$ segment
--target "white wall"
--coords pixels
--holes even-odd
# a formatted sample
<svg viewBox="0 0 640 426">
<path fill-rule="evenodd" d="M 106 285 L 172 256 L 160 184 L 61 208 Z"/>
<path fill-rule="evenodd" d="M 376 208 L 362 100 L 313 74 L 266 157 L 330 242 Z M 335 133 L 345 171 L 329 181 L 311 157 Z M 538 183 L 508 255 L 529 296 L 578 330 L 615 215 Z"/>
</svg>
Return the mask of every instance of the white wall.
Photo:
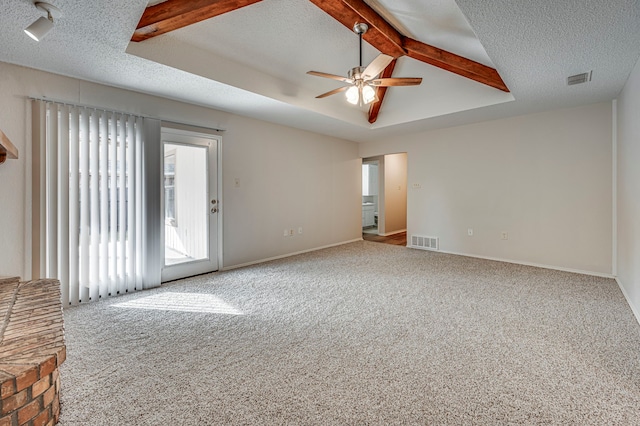
<svg viewBox="0 0 640 426">
<path fill-rule="evenodd" d="M 361 161 L 357 154 L 357 144 L 272 124 L 246 125 L 247 119 L 235 116 L 224 136 L 224 221 L 225 242 L 234 236 L 243 236 L 225 245 L 225 266 L 241 264 L 255 260 L 361 238 Z M 283 229 L 294 229 L 294 237 L 283 237 Z M 298 227 L 303 227 L 303 235 L 298 234 Z M 236 177 L 240 182 L 240 187 L 235 186 Z M 232 136 L 234 143 L 226 142 Z"/>
<path fill-rule="evenodd" d="M 622 289 L 639 322 L 640 320 L 640 121 L 639 117 L 640 107 L 640 61 L 632 72 L 617 102 L 617 241 L 617 276 Z"/>
<path fill-rule="evenodd" d="M 607 275 L 612 274 L 612 111 L 610 102 L 528 115 L 421 133 L 398 140 L 361 143 L 360 156 L 367 157 L 400 151 L 408 153 L 408 235 L 415 234 L 440 237 L 441 250 L 445 251 Z M 501 231 L 508 231 L 508 241 L 500 240 Z M 467 228 L 473 228 L 474 236 L 467 236 Z M 412 189 L 414 183 L 421 184 L 421 189 Z"/>
<path fill-rule="evenodd" d="M 30 275 L 30 143 L 30 108 L 26 97 L 43 97 L 118 110 L 189 124 L 224 129 L 222 158 L 223 168 L 224 263 L 226 267 L 360 238 L 361 204 L 360 161 L 356 143 L 324 136 L 205 108 L 38 71 L 0 62 L 0 127 L 20 150 L 20 160 L 9 160 L 0 167 L 0 275 L 18 275 L 28 279 Z M 283 237 L 284 227 L 297 229 L 294 237 Z M 236 188 L 233 181 L 237 177 L 241 179 L 241 186 Z M 303 226 L 303 235 L 296 234 L 299 226 Z"/>
</svg>

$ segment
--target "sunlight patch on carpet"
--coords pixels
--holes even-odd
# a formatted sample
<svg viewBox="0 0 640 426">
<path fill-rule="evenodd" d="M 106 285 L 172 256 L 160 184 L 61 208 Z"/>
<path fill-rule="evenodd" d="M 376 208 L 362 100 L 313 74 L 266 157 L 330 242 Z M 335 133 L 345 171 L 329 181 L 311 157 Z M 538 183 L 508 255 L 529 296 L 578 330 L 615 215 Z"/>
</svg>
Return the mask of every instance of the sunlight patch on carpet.
<svg viewBox="0 0 640 426">
<path fill-rule="evenodd" d="M 167 292 L 140 298 L 130 301 L 112 305 L 116 307 L 153 310 L 174 311 L 204 313 L 212 313 L 232 315 L 245 315 L 242 311 L 232 306 L 220 298 L 210 294 L 196 293 L 188 293 Z"/>
</svg>

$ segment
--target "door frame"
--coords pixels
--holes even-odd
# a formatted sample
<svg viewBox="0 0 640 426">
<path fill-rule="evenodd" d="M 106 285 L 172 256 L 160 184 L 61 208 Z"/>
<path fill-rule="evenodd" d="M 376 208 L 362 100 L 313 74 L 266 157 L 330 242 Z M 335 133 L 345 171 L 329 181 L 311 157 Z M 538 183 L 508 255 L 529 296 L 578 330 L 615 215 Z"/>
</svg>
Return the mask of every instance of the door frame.
<svg viewBox="0 0 640 426">
<path fill-rule="evenodd" d="M 391 188 L 386 188 L 386 176 L 389 169 L 389 165 L 387 157 L 398 154 L 405 154 L 407 159 L 406 166 L 406 182 L 404 191 L 406 191 L 405 212 L 405 221 L 408 221 L 408 206 L 410 194 L 408 190 L 408 181 L 409 154 L 405 151 L 401 151 L 369 157 L 362 158 L 362 164 L 368 164 L 377 162 L 379 166 L 378 171 L 378 236 L 388 236 L 403 232 L 405 232 L 408 225 L 402 230 L 396 230 L 389 232 L 386 228 L 387 211 L 386 210 L 387 196 L 386 192 Z"/>
<path fill-rule="evenodd" d="M 215 226 L 217 238 L 215 243 L 217 267 L 216 271 L 222 270 L 223 264 L 223 225 L 222 174 L 222 136 L 219 131 L 198 127 L 185 125 L 176 123 L 162 122 L 160 142 L 161 158 L 161 167 L 160 172 L 164 174 L 164 154 L 165 134 L 175 135 L 180 138 L 189 137 L 212 140 L 216 140 L 216 149 L 211 153 L 215 154 L 215 176 L 209 176 L 210 181 L 213 179 L 215 183 L 217 206 L 216 220 L 209 226 Z M 214 271 L 188 273 L 187 275 L 177 274 L 165 273 L 165 267 L 164 246 L 165 242 L 164 217 L 164 189 L 163 179 L 161 179 L 161 221 L 160 240 L 162 256 L 161 265 L 161 283 L 167 282 Z M 174 141 L 166 141 L 170 144 L 181 145 L 193 145 L 197 146 L 202 144 Z M 210 174 L 209 158 L 207 159 L 207 169 Z M 209 240 L 213 234 L 210 232 Z M 192 263 L 197 264 L 198 260 Z M 210 193 L 207 198 L 211 198 Z"/>
<path fill-rule="evenodd" d="M 378 165 L 377 187 L 377 195 L 378 199 L 377 204 L 375 207 L 378 213 L 377 235 L 384 235 L 385 225 L 384 219 L 385 217 L 385 207 L 384 203 L 385 199 L 384 172 L 384 154 L 379 156 L 362 158 L 362 165 L 373 164 Z"/>
</svg>

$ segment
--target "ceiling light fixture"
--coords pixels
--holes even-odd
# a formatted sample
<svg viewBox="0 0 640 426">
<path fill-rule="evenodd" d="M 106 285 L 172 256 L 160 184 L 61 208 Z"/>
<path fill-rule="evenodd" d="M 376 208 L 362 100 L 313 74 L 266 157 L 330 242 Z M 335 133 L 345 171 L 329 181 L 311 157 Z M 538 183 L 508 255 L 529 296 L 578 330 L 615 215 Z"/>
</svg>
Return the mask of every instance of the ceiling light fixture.
<svg viewBox="0 0 640 426">
<path fill-rule="evenodd" d="M 352 68 L 348 73 L 348 78 L 337 75 L 314 71 L 308 71 L 307 74 L 340 81 L 349 84 L 349 86 L 344 86 L 316 96 L 316 98 L 322 98 L 336 94 L 341 92 L 345 92 L 347 102 L 354 105 L 364 106 L 374 102 L 379 101 L 376 88 L 379 87 L 402 86 L 413 86 L 421 84 L 422 78 L 392 78 L 388 77 L 376 78 L 379 75 L 394 61 L 394 57 L 384 54 L 380 54 L 366 67 L 362 67 L 362 45 L 363 35 L 368 29 L 368 25 L 364 23 L 356 23 L 353 29 L 355 33 L 359 35 L 359 66 Z"/>
<path fill-rule="evenodd" d="M 362 65 L 362 56 L 363 58 L 362 48 L 363 34 L 367 32 L 368 28 L 368 25 L 364 23 L 355 23 L 353 30 L 359 37 L 359 66 L 352 69 L 349 73 L 349 78 L 354 79 L 354 86 L 347 90 L 346 97 L 347 101 L 352 104 L 361 106 L 370 104 L 372 102 L 377 100 L 376 91 L 365 82 L 362 75 L 365 69 Z"/>
<path fill-rule="evenodd" d="M 56 19 L 62 16 L 62 12 L 57 8 L 49 3 L 41 2 L 36 2 L 35 7 L 39 10 L 47 13 L 47 17 L 40 17 L 28 27 L 24 30 L 27 35 L 36 41 L 40 41 L 54 26 L 54 18 Z"/>
<path fill-rule="evenodd" d="M 358 104 L 360 100 L 360 96 L 358 87 L 356 86 L 350 86 L 346 91 L 345 95 L 348 102 L 354 105 Z"/>
<path fill-rule="evenodd" d="M 366 84 L 362 87 L 362 94 L 363 102 L 364 104 L 368 104 L 372 102 L 377 99 L 376 95 L 376 92 L 370 85 Z"/>
</svg>

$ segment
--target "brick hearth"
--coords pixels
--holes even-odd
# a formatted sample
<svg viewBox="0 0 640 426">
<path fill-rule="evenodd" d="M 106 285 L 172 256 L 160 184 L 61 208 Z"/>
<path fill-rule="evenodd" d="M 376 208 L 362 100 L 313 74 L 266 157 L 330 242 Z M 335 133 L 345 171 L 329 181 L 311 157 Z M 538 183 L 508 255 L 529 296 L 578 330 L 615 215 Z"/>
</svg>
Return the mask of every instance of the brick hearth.
<svg viewBox="0 0 640 426">
<path fill-rule="evenodd" d="M 60 298 L 60 286 L 58 280 L 43 280 L 20 283 L 18 278 L 0 278 L 0 426 L 49 426 L 57 423 L 60 411 L 59 395 L 60 389 L 59 366 L 64 362 L 66 355 L 63 332 L 63 317 Z"/>
</svg>

